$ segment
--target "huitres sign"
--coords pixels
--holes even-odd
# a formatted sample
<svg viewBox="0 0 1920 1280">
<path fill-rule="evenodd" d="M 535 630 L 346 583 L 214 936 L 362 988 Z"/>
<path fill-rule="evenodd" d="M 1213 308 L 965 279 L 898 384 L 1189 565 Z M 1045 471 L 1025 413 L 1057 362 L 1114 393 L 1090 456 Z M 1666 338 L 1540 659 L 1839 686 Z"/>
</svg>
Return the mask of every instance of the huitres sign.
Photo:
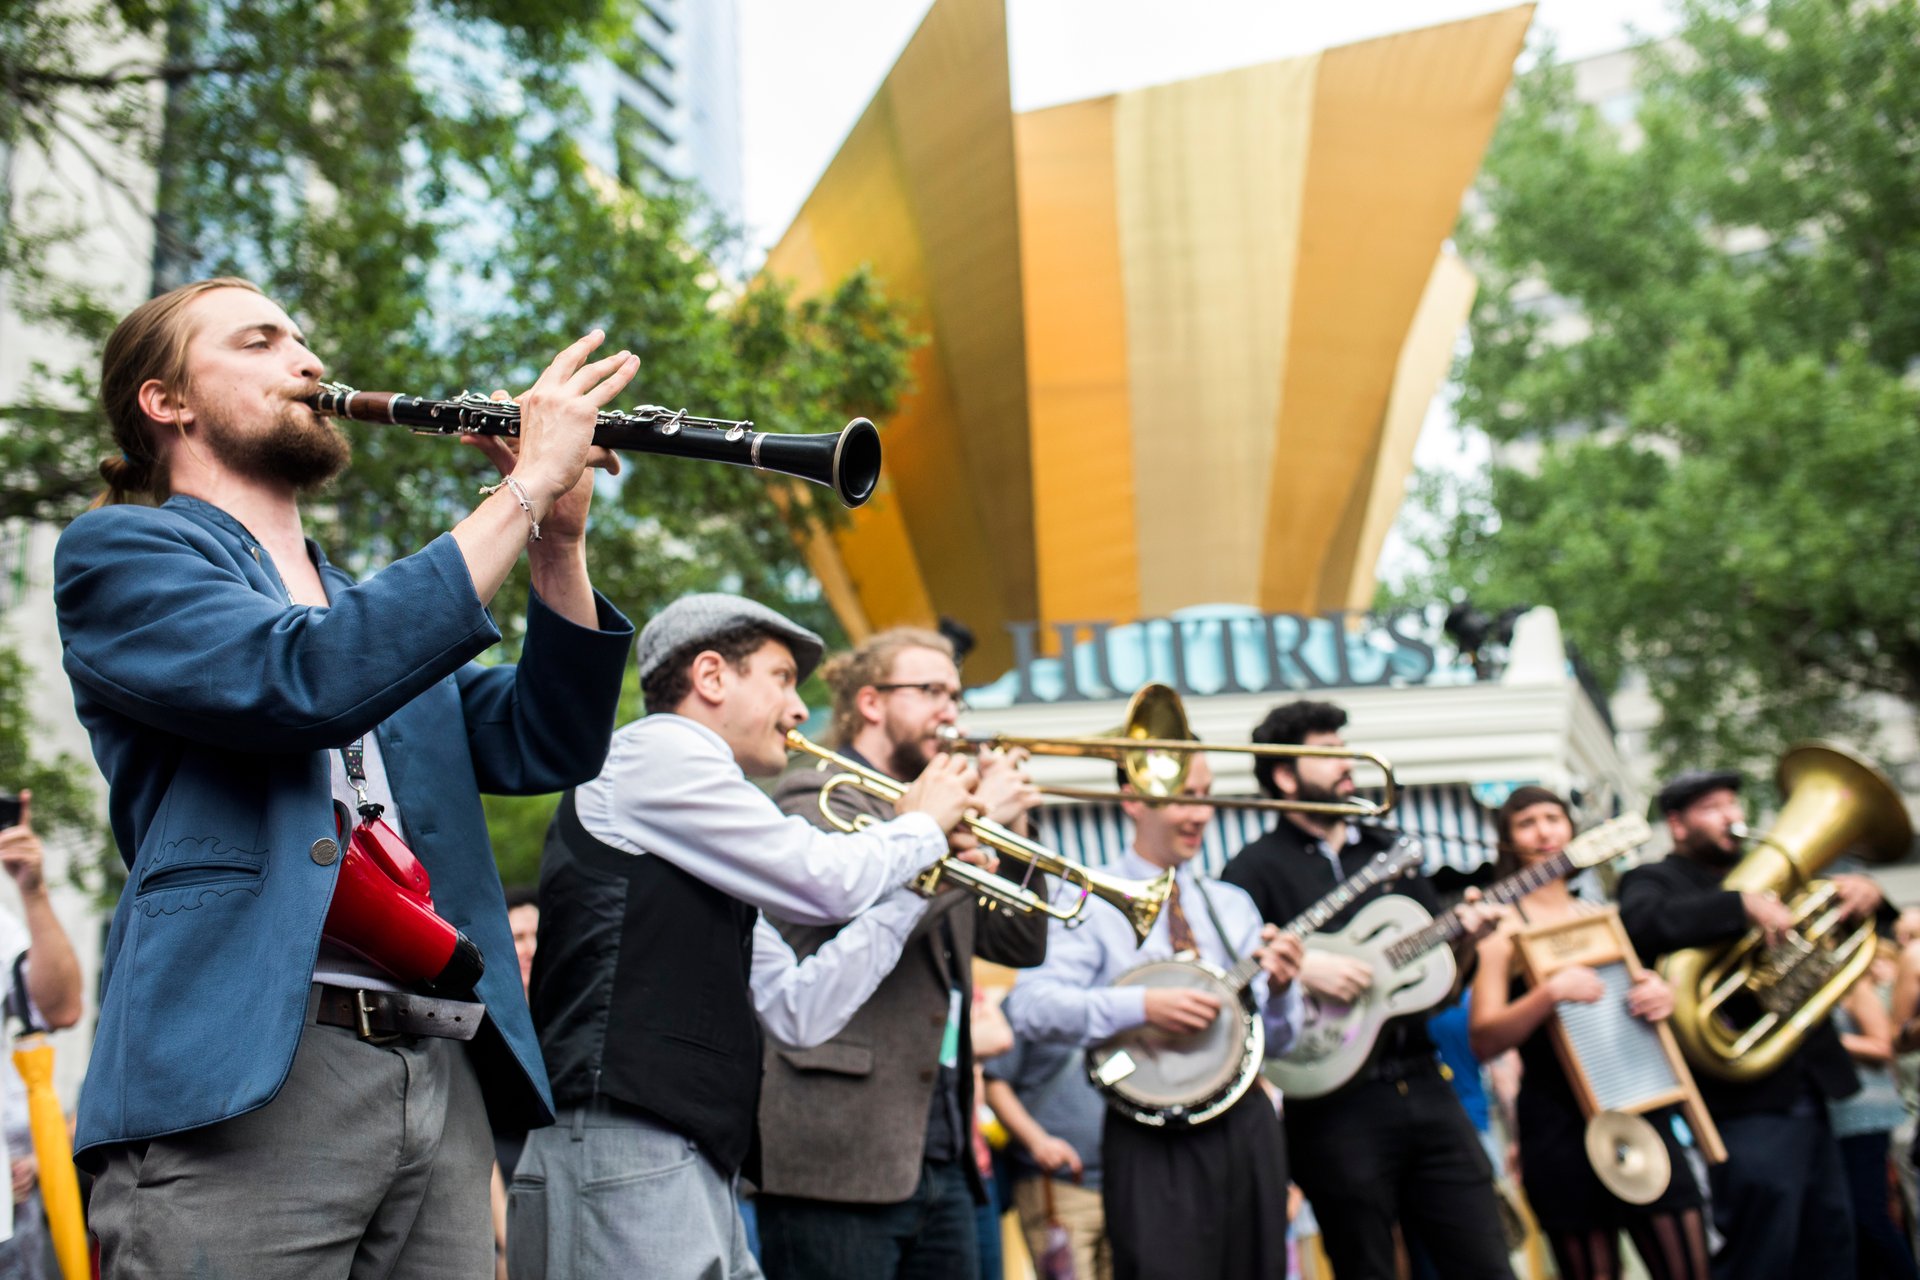
<svg viewBox="0 0 1920 1280">
<path fill-rule="evenodd" d="M 1334 611 L 1322 614 L 1265 613 L 1228 606 L 1201 606 L 1168 616 L 1122 624 L 1100 621 L 1055 623 L 1045 628 L 1030 622 L 1008 624 L 1017 663 L 1004 677 L 969 694 L 969 701 L 981 706 L 1111 699 L 1152 680 L 1170 684 L 1185 697 L 1429 683 L 1438 677 L 1452 682 L 1465 678 L 1450 660 L 1442 666 L 1442 642 L 1424 610 L 1409 609 L 1381 615 Z"/>
</svg>

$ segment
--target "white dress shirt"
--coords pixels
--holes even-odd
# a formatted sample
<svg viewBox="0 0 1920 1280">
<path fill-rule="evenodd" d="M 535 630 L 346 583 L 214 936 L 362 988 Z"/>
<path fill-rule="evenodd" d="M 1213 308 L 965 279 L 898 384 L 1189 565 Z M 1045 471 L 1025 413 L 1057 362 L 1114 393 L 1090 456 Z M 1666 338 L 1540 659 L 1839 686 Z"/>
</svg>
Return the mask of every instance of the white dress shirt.
<svg viewBox="0 0 1920 1280">
<path fill-rule="evenodd" d="M 1135 947 L 1136 936 L 1127 917 L 1103 903 L 1093 903 L 1079 926 L 1070 930 L 1057 920 L 1050 925 L 1045 962 L 1020 973 L 1002 1008 L 1018 1035 L 1051 1042 L 1091 1045 L 1145 1022 L 1145 987 L 1113 987 L 1113 980 L 1138 964 L 1173 956 L 1167 913 L 1163 911 L 1143 944 Z M 1224 944 L 1205 903 L 1211 903 L 1238 957 L 1245 958 L 1259 946 L 1263 921 L 1251 897 L 1239 887 L 1204 877 L 1191 860 L 1176 871 L 1183 909 L 1202 959 L 1229 971 L 1237 961 Z M 1278 1000 L 1269 1000 L 1268 976 L 1262 970 L 1250 985 L 1265 1022 L 1268 1056 L 1283 1055 L 1299 1030 L 1303 1010 L 1296 984 L 1289 984 Z M 1150 879 L 1162 872 L 1131 849 L 1111 870 L 1125 878 Z"/>
<path fill-rule="evenodd" d="M 902 886 L 854 919 L 805 960 L 800 960 L 782 935 L 764 916 L 756 922 L 751 973 L 752 996 L 761 1021 L 770 1036 L 791 1048 L 810 1048 L 836 1037 L 896 965 L 908 936 L 929 908 L 932 900 Z"/>
<path fill-rule="evenodd" d="M 323 935 L 316 959 L 313 981 L 351 988 L 394 991 L 407 990 L 388 970 L 352 949 Z M 391 788 L 377 733 L 369 732 L 363 736 L 363 768 L 368 799 L 382 807 L 381 819 L 405 840 L 406 829 Z M 358 794 L 352 787 L 341 749 L 330 750 L 332 791 L 335 802 L 345 807 L 350 825 L 358 820 Z"/>
<path fill-rule="evenodd" d="M 768 795 L 745 777 L 724 740 L 704 725 L 672 714 L 652 714 L 615 733 L 607 763 L 598 777 L 575 790 L 576 815 L 587 832 L 607 846 L 641 856 L 659 857 L 752 907 L 810 926 L 852 922 L 804 962 L 764 918 L 756 922 L 750 981 L 755 1006 L 770 1036 L 793 1047 L 811 1047 L 839 1033 L 896 964 L 906 938 L 928 907 L 928 900 L 901 885 L 947 852 L 946 836 L 929 816 L 915 812 L 852 834 L 822 831 L 798 816 L 783 815 Z"/>
<path fill-rule="evenodd" d="M 709 728 L 689 719 L 665 713 L 651 715 L 616 730 L 603 772 L 575 792 L 576 815 L 589 834 L 615 849 L 664 859 L 731 897 L 788 921 L 823 926 L 849 920 L 947 853 L 946 838 L 932 818 L 915 812 L 850 835 L 820 830 L 800 817 L 783 815 L 770 797 L 745 778 L 725 741 Z"/>
</svg>

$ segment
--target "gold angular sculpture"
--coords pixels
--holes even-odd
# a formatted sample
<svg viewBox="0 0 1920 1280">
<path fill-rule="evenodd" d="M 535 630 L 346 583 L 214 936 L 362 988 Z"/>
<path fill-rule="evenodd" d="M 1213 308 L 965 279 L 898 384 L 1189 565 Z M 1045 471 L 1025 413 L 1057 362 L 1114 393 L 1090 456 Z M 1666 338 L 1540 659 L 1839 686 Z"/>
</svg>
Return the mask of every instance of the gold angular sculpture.
<svg viewBox="0 0 1920 1280">
<path fill-rule="evenodd" d="M 1126 621 L 1206 602 L 1303 612 L 1368 606 L 1375 562 L 1411 469 L 1413 442 L 1473 300 L 1473 278 L 1445 246 L 1496 119 L 1532 13 L 1530 5 L 1287 60 L 1021 114 L 1011 112 L 1003 0 L 937 0 L 770 258 L 766 269 L 805 296 L 868 263 L 926 341 L 912 356 L 913 387 L 885 432 L 888 470 L 878 497 L 838 529 L 801 534 L 828 598 L 851 635 L 951 614 L 972 626 L 981 644 L 970 673 L 988 678 L 1010 662 L 1006 622 Z"/>
</svg>

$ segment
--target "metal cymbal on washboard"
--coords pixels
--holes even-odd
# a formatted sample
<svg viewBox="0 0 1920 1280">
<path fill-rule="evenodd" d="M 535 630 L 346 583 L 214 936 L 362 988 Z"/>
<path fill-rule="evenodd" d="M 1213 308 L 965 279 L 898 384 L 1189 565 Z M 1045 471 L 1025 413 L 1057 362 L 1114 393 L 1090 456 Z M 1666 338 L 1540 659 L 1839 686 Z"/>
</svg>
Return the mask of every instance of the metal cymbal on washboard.
<svg viewBox="0 0 1920 1280">
<path fill-rule="evenodd" d="M 1641 1115 L 1618 1111 L 1601 1111 L 1593 1115 L 1586 1126 L 1585 1145 L 1590 1162 L 1603 1185 L 1618 1198 L 1631 1204 L 1644 1205 L 1656 1201 L 1669 1185 L 1672 1170 L 1667 1150 L 1654 1126 Z"/>
</svg>

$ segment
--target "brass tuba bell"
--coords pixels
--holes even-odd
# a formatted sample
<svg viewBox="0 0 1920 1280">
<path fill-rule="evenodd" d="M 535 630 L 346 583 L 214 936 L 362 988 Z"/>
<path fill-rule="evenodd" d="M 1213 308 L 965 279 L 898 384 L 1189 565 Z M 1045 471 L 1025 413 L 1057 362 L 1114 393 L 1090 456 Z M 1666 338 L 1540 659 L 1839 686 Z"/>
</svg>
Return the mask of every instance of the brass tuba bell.
<svg viewBox="0 0 1920 1280">
<path fill-rule="evenodd" d="M 1873 861 L 1893 861 L 1907 854 L 1913 835 L 1905 804 L 1889 780 L 1871 763 L 1831 743 L 1798 743 L 1781 758 L 1776 777 L 1786 802 L 1771 832 L 1758 837 L 1721 883 L 1729 891 L 1774 893 L 1791 907 L 1795 925 L 1778 944 L 1768 945 L 1757 929 L 1732 944 L 1675 951 L 1659 967 L 1674 991 L 1673 1031 L 1694 1067 L 1727 1081 L 1751 1081 L 1776 1071 L 1869 967 L 1876 951 L 1873 921 L 1846 923 L 1833 885 L 1816 877 L 1841 854 L 1856 848 Z"/>
</svg>

